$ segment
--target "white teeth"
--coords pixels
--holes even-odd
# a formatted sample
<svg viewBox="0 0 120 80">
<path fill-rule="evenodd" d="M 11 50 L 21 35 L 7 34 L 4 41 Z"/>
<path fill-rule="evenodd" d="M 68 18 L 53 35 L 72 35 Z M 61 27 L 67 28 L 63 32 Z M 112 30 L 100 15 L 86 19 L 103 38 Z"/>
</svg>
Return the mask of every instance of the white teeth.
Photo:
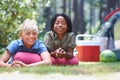
<svg viewBox="0 0 120 80">
<path fill-rule="evenodd" d="M 34 40 L 30 41 L 30 42 L 34 42 L 32 41 Z"/>
<path fill-rule="evenodd" d="M 33 42 L 33 40 L 29 40 L 27 41 Z"/>
<path fill-rule="evenodd" d="M 60 30 L 64 30 L 62 29 L 57 29 Z"/>
</svg>

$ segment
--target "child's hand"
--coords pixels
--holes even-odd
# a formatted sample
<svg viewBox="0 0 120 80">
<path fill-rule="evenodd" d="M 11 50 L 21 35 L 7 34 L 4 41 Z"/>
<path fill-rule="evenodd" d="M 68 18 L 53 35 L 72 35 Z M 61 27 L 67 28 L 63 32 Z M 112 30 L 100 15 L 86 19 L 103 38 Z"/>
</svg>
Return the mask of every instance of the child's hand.
<svg viewBox="0 0 120 80">
<path fill-rule="evenodd" d="M 57 50 L 57 57 L 61 58 L 65 57 L 66 51 L 64 49 L 60 48 L 58 49 Z"/>
<path fill-rule="evenodd" d="M 55 58 L 59 58 L 59 55 L 58 57 L 60 50 L 59 48 L 55 50 L 56 51 L 51 52 L 51 56 Z"/>
<path fill-rule="evenodd" d="M 56 58 L 56 52 L 51 52 L 51 56 L 55 58 Z"/>
<path fill-rule="evenodd" d="M 12 66 L 10 66 L 14 68 L 27 67 L 27 64 L 24 63 L 20 61 L 13 61 Z"/>
</svg>

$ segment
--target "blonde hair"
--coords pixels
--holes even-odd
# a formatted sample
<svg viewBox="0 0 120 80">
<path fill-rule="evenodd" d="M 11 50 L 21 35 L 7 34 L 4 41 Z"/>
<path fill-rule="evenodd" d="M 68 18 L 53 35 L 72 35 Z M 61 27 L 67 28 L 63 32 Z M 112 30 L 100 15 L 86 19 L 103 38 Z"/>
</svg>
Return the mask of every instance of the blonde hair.
<svg viewBox="0 0 120 80">
<path fill-rule="evenodd" d="M 21 25 L 20 28 L 20 32 L 25 32 L 29 31 L 34 30 L 38 33 L 38 28 L 37 24 L 35 20 L 26 19 Z"/>
</svg>

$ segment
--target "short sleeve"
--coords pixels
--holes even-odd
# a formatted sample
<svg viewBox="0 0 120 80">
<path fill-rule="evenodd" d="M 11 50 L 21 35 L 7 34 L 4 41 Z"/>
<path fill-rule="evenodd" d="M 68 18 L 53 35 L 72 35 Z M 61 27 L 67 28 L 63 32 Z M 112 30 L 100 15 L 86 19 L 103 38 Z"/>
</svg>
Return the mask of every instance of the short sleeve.
<svg viewBox="0 0 120 80">
<path fill-rule="evenodd" d="M 69 47 L 75 48 L 76 47 L 75 38 L 75 34 L 74 33 L 70 33 L 69 35 L 69 39 L 68 46 Z"/>
<path fill-rule="evenodd" d="M 8 45 L 6 49 L 10 52 L 11 55 L 13 55 L 17 52 L 19 45 L 18 47 L 18 43 L 17 40 L 12 41 L 9 45 Z"/>
<path fill-rule="evenodd" d="M 38 52 L 39 54 L 43 52 L 48 51 L 44 43 L 42 42 L 40 42 L 39 45 L 39 51 Z"/>
<path fill-rule="evenodd" d="M 48 50 L 53 50 L 54 48 L 54 42 L 52 38 L 52 34 L 51 36 L 50 32 L 47 32 L 44 37 L 44 42 Z"/>
</svg>

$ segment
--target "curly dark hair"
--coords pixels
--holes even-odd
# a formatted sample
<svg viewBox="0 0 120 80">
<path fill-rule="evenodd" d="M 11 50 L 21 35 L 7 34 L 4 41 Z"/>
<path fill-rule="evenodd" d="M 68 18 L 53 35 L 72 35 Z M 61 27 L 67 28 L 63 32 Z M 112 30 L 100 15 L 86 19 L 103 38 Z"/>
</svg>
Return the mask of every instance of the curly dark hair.
<svg viewBox="0 0 120 80">
<path fill-rule="evenodd" d="M 52 31 L 57 17 L 59 16 L 63 16 L 65 18 L 67 25 L 68 28 L 67 33 L 72 32 L 72 23 L 70 18 L 68 18 L 70 17 L 62 13 L 61 14 L 59 13 L 60 14 L 55 14 L 51 20 L 51 22 L 50 27 Z"/>
</svg>

